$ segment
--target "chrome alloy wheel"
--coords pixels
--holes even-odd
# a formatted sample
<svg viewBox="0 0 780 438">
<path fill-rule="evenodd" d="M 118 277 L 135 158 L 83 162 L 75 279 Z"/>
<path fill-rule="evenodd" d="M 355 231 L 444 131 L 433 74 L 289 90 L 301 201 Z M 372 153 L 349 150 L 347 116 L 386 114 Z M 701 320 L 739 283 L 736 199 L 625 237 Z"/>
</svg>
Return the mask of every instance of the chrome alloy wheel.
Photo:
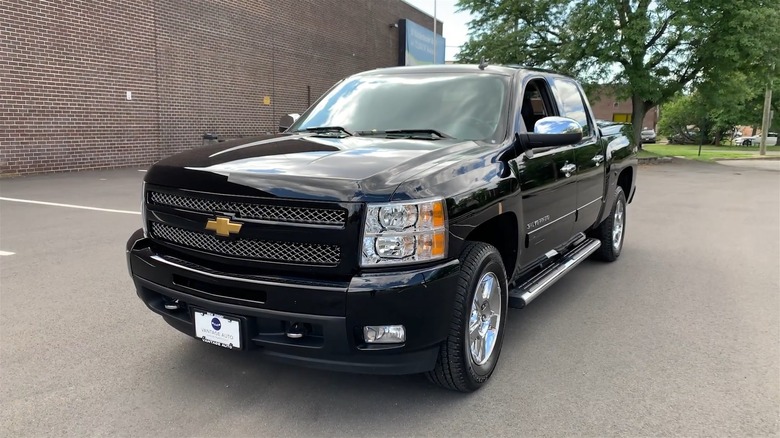
<svg viewBox="0 0 780 438">
<path fill-rule="evenodd" d="M 468 330 L 469 349 L 472 361 L 479 366 L 484 365 L 490 357 L 497 342 L 502 308 L 500 282 L 494 273 L 487 271 L 478 282 L 471 309 Z"/>
<path fill-rule="evenodd" d="M 618 201 L 615 210 L 613 224 L 613 247 L 616 251 L 620 250 L 622 242 L 624 228 L 625 210 L 624 202 Z"/>
</svg>

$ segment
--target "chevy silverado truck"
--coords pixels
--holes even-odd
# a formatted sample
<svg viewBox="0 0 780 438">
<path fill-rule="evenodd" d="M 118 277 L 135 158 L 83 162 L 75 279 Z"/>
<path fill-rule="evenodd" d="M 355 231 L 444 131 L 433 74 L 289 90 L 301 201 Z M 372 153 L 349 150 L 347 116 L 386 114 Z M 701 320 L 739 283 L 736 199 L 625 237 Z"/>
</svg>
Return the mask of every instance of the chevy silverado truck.
<svg viewBox="0 0 780 438">
<path fill-rule="evenodd" d="M 293 364 L 360 373 L 393 374 L 425 373 L 434 384 L 467 393 L 484 385 L 496 367 L 508 318 L 520 316 L 507 309 L 524 307 L 591 254 L 607 262 L 616 260 L 623 249 L 627 206 L 635 192 L 636 148 L 620 131 L 600 132 L 581 86 L 571 78 L 541 70 L 483 64 L 384 68 L 357 74 L 337 83 L 302 114 L 282 116 L 279 134 L 214 144 L 183 152 L 155 163 L 146 174 L 143 187 L 143 226 L 130 237 L 126 249 L 129 271 L 141 300 L 171 326 L 207 343 L 234 350 L 256 350 L 259 355 Z"/>
</svg>

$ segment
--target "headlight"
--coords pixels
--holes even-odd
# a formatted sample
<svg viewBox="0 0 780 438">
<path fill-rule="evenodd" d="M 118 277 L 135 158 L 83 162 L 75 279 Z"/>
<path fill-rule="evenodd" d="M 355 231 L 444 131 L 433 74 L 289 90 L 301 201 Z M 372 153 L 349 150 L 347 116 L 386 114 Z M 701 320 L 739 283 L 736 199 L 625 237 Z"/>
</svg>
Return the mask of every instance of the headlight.
<svg viewBox="0 0 780 438">
<path fill-rule="evenodd" d="M 447 234 L 443 199 L 381 204 L 368 204 L 366 220 L 364 229 L 361 265 L 366 266 L 400 263 L 409 263 L 429 261 L 445 258 L 446 252 L 446 238 Z"/>
</svg>

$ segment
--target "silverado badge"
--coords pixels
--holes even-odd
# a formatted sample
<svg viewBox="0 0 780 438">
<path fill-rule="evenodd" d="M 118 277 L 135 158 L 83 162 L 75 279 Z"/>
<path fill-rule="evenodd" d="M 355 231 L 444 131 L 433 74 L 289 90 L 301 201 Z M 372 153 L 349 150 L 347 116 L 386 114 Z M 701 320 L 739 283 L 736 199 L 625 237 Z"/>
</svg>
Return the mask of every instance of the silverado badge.
<svg viewBox="0 0 780 438">
<path fill-rule="evenodd" d="M 242 227 L 242 223 L 231 222 L 230 217 L 217 217 L 213 220 L 208 220 L 205 228 L 208 230 L 215 231 L 216 235 L 226 237 L 234 233 L 238 233 Z"/>
</svg>

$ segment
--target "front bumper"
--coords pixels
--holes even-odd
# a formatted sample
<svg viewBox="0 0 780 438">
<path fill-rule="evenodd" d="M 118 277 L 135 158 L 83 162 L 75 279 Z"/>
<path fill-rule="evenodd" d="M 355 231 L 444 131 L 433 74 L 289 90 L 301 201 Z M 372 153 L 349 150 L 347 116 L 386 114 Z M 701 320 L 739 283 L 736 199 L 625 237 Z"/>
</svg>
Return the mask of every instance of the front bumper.
<svg viewBox="0 0 780 438">
<path fill-rule="evenodd" d="M 457 260 L 418 270 L 387 273 L 364 274 L 340 281 L 318 281 L 280 276 L 265 276 L 230 273 L 214 270 L 168 254 L 156 246 L 139 230 L 129 240 L 127 246 L 128 268 L 135 284 L 138 295 L 151 310 L 162 316 L 168 324 L 188 335 L 194 336 L 195 330 L 192 312 L 195 308 L 234 317 L 241 321 L 243 345 L 271 358 L 289 363 L 332 370 L 374 374 L 409 374 L 427 371 L 434 367 L 440 343 L 446 338 L 453 308 L 459 265 Z M 362 326 L 401 324 L 406 328 L 406 342 L 402 344 L 364 344 Z M 294 323 L 306 326 L 307 334 L 299 339 L 288 338 L 286 331 Z M 178 310 L 167 310 L 165 304 L 178 299 L 182 308 Z"/>
</svg>

